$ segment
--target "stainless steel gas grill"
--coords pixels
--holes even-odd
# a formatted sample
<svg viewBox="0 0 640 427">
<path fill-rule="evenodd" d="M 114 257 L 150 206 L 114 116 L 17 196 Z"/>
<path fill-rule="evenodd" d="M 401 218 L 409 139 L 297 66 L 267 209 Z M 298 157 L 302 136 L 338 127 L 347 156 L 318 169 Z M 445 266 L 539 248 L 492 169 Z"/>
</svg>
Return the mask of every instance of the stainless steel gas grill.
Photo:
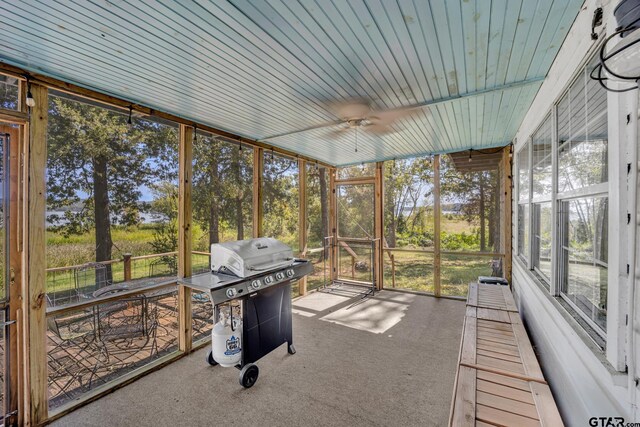
<svg viewBox="0 0 640 427">
<path fill-rule="evenodd" d="M 240 369 L 240 384 L 247 388 L 253 386 L 258 376 L 259 370 L 255 362 L 286 342 L 289 354 L 295 354 L 292 336 L 291 283 L 314 271 L 310 261 L 294 258 L 291 248 L 272 238 L 258 238 L 241 241 L 211 245 L 211 273 L 200 274 L 189 278 L 180 279 L 179 283 L 193 289 L 209 293 L 214 307 L 212 338 L 212 345 L 207 355 L 207 360 L 210 365 L 234 366 Z"/>
</svg>

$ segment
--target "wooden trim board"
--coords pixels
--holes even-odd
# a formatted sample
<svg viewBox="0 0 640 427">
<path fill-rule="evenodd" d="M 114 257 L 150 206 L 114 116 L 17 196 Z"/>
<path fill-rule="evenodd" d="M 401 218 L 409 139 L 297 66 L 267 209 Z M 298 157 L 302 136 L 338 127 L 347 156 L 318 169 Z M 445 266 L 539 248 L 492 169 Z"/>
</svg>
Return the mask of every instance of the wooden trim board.
<svg viewBox="0 0 640 427">
<path fill-rule="evenodd" d="M 192 276 L 192 235 L 191 231 L 192 219 L 192 155 L 193 149 L 192 142 L 195 130 L 191 127 L 180 125 L 179 160 L 179 187 L 178 220 L 179 237 L 178 242 L 178 276 L 182 278 Z M 192 322 L 191 289 L 181 284 L 178 288 L 178 329 L 179 349 L 183 352 L 190 352 L 192 348 Z"/>
<path fill-rule="evenodd" d="M 28 365 L 27 377 L 30 383 L 25 387 L 29 392 L 29 423 L 34 424 L 44 423 L 48 416 L 48 387 L 46 331 L 46 305 L 45 301 L 46 289 L 46 237 L 45 220 L 46 198 L 46 178 L 48 107 L 48 89 L 44 86 L 33 84 L 30 88 L 36 105 L 31 108 L 29 135 L 27 142 L 28 182 L 26 198 L 29 212 L 25 236 L 27 250 L 25 254 L 25 274 L 27 278 L 28 306 L 28 324 L 24 326 L 29 336 L 26 342 L 28 358 Z"/>
</svg>

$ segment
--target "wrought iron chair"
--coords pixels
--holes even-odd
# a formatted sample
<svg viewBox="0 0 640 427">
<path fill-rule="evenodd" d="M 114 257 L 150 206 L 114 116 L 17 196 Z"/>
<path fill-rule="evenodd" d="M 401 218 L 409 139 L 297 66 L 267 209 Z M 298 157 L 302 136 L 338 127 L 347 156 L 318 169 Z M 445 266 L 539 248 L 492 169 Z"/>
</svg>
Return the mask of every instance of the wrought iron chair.
<svg viewBox="0 0 640 427">
<path fill-rule="evenodd" d="M 64 396 L 72 399 L 74 390 L 90 387 L 94 379 L 99 365 L 98 361 L 104 353 L 104 348 L 96 338 L 96 313 L 94 307 L 65 314 L 47 316 L 49 346 L 48 350 L 49 382 L 53 387 L 55 396 Z M 96 363 L 88 370 L 87 360 L 92 357 L 96 359 Z M 54 305 L 48 294 L 46 300 L 49 307 Z"/>
</svg>

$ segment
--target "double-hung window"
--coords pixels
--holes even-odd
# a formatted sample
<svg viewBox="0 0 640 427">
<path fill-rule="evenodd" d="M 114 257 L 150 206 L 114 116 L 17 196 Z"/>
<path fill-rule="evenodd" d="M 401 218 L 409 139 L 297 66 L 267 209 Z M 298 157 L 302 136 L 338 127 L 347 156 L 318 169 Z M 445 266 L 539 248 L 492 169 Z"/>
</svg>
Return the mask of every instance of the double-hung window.
<svg viewBox="0 0 640 427">
<path fill-rule="evenodd" d="M 561 296 L 604 337 L 606 329 L 607 298 L 608 214 L 608 168 L 607 93 L 596 81 L 589 79 L 589 73 L 598 62 L 595 58 L 583 71 L 560 100 L 557 106 L 558 146 L 558 186 L 559 228 L 558 233 L 560 254 L 559 277 Z"/>
<path fill-rule="evenodd" d="M 517 197 L 518 233 L 517 253 L 528 269 L 534 270 L 548 289 L 561 298 L 602 338 L 606 338 L 608 271 L 608 127 L 606 90 L 588 76 L 598 62 L 595 56 L 582 70 L 518 153 L 516 159 L 518 191 Z"/>
<path fill-rule="evenodd" d="M 552 227 L 552 186 L 553 127 L 551 114 L 548 114 L 531 138 L 532 176 L 531 194 L 532 226 L 531 236 L 532 242 L 532 268 L 543 277 L 544 283 L 548 285 L 551 279 Z"/>
</svg>

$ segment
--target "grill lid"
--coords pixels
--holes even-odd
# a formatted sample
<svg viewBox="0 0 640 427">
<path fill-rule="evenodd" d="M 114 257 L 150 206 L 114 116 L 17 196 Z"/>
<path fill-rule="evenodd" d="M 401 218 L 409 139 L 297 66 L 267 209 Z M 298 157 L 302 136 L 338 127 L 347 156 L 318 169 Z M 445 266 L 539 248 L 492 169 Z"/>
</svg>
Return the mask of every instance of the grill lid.
<svg viewBox="0 0 640 427">
<path fill-rule="evenodd" d="M 292 264 L 294 260 L 293 256 L 293 252 L 290 247 L 274 238 L 259 238 L 215 244 L 211 245 L 211 271 L 231 273 L 241 278 L 248 277 L 278 268 L 283 268 Z"/>
</svg>

